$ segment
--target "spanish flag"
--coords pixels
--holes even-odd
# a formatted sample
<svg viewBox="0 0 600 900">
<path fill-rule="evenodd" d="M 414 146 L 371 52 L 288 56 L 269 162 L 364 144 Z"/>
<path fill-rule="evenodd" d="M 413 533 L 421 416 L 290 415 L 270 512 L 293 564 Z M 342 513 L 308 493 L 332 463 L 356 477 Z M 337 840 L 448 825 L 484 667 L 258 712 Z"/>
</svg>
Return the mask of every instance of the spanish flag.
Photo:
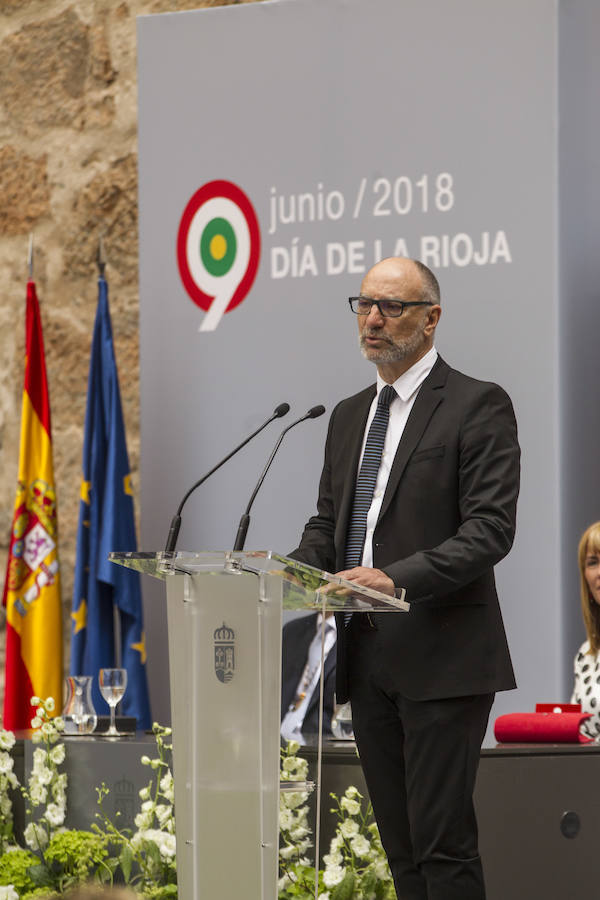
<svg viewBox="0 0 600 900">
<path fill-rule="evenodd" d="M 40 312 L 34 281 L 27 283 L 25 375 L 22 408 L 18 481 L 3 599 L 6 612 L 5 694 L 3 716 L 4 727 L 11 730 L 29 728 L 34 711 L 29 703 L 32 696 L 53 697 L 59 712 L 62 702 L 62 621 L 57 543 L 57 517 L 52 454 L 50 411 Z"/>
</svg>

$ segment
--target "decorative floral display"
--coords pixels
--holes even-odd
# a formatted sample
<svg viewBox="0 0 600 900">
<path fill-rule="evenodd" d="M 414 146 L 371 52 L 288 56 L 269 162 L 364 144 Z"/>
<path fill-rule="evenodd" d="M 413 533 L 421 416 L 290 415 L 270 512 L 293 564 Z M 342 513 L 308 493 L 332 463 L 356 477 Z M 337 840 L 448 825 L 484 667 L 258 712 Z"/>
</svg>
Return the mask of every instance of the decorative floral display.
<svg viewBox="0 0 600 900">
<path fill-rule="evenodd" d="M 15 742 L 15 736 L 10 732 L 0 730 L 0 853 L 4 853 L 8 846 L 12 845 L 13 827 L 13 820 L 12 803 L 10 793 L 18 787 L 18 782 L 13 770 L 14 762 L 10 752 Z"/>
<path fill-rule="evenodd" d="M 287 900 L 291 898 L 315 898 L 315 872 L 314 859 L 309 859 L 309 852 L 312 847 L 311 833 L 308 821 L 308 804 L 309 793 L 306 789 L 295 791 L 281 790 L 280 795 L 280 805 L 279 818 L 280 840 L 279 861 L 280 867 L 279 890 L 279 900 Z M 280 781 L 288 783 L 293 782 L 305 783 L 308 775 L 308 762 L 296 755 L 299 749 L 299 743 L 290 740 L 281 751 Z"/>
<path fill-rule="evenodd" d="M 330 794 L 337 806 L 331 811 L 337 813 L 338 821 L 336 833 L 330 844 L 329 853 L 323 857 L 325 867 L 322 878 L 326 891 L 320 895 L 320 900 L 387 900 L 395 900 L 396 895 L 386 856 L 381 843 L 377 826 L 373 819 L 371 803 L 363 812 L 362 796 L 355 787 L 349 786 L 340 800 L 335 794 Z"/>
<path fill-rule="evenodd" d="M 27 900 L 56 898 L 72 887 L 89 881 L 129 883 L 147 900 L 166 900 L 177 897 L 173 777 L 167 757 L 173 747 L 169 741 L 171 730 L 155 724 L 153 728 L 158 754 L 156 758 L 142 757 L 141 763 L 149 767 L 153 776 L 140 793 L 141 808 L 135 819 L 136 831 L 121 829 L 105 815 L 102 804 L 109 791 L 103 784 L 98 790 L 99 811 L 89 831 L 65 828 L 67 776 L 58 770 L 65 759 L 65 745 L 59 742 L 64 725 L 60 717 L 50 718 L 55 705 L 51 697 L 44 701 L 36 697 L 31 700 L 36 709 L 32 722 L 34 745 L 32 771 L 26 787 L 20 786 L 13 771 L 13 761 L 10 755 L 15 739 L 13 733 L 0 730 L 0 808 L 2 815 L 0 834 L 0 900 Z M 24 830 L 24 839 L 28 849 L 18 846 L 15 840 L 11 793 L 19 788 L 24 798 L 27 823 Z"/>
<path fill-rule="evenodd" d="M 397 900 L 390 871 L 370 805 L 363 812 L 362 795 L 351 785 L 340 800 L 334 793 L 330 795 L 336 806 L 330 811 L 338 817 L 336 832 L 330 844 L 329 853 L 322 857 L 326 867 L 318 873 L 318 900 Z M 280 865 L 279 900 L 310 900 L 315 897 L 315 879 L 314 856 L 311 860 L 312 837 L 308 822 L 308 791 L 282 791 L 280 795 Z M 281 781 L 307 781 L 308 761 L 296 756 L 300 744 L 289 742 L 281 752 Z"/>
<path fill-rule="evenodd" d="M 104 784 L 97 789 L 99 810 L 88 831 L 65 828 L 67 775 L 59 770 L 65 759 L 65 746 L 60 740 L 64 725 L 60 717 L 51 718 L 55 702 L 36 698 L 31 699 L 36 708 L 32 723 L 34 745 L 32 770 L 26 786 L 20 786 L 14 773 L 11 752 L 15 742 L 13 733 L 0 730 L 0 900 L 53 900 L 75 886 L 91 880 L 107 883 L 127 883 L 147 900 L 177 900 L 176 844 L 174 810 L 174 783 L 169 761 L 172 748 L 170 728 L 153 725 L 158 755 L 154 758 L 143 755 L 140 762 L 152 773 L 148 785 L 140 790 L 140 809 L 135 818 L 135 831 L 121 827 L 104 813 L 103 804 L 109 792 Z M 318 875 L 318 900 L 396 900 L 393 885 L 370 806 L 363 813 L 362 798 L 355 787 L 349 787 L 341 799 L 332 794 L 338 823 L 327 855 L 323 856 L 325 867 Z M 309 820 L 308 761 L 298 756 L 299 744 L 290 741 L 281 753 L 281 782 L 299 782 L 299 790 L 283 790 L 280 795 L 280 863 L 279 900 L 315 900 L 315 873 L 312 835 Z M 24 830 L 25 848 L 18 845 L 15 838 L 11 794 L 20 789 L 25 801 L 27 823 Z"/>
<path fill-rule="evenodd" d="M 31 723 L 33 729 L 32 742 L 38 745 L 33 752 L 33 764 L 27 787 L 22 792 L 26 802 L 26 815 L 30 820 L 25 829 L 24 838 L 31 851 L 43 851 L 58 829 L 63 825 L 66 814 L 66 799 L 67 777 L 64 773 L 59 773 L 58 767 L 65 761 L 65 745 L 58 742 L 64 729 L 64 722 L 61 717 L 50 717 L 55 707 L 54 701 L 51 697 L 44 701 L 37 697 L 32 697 L 31 704 L 37 708 Z"/>
<path fill-rule="evenodd" d="M 148 766 L 152 773 L 152 777 L 147 786 L 139 791 L 141 803 L 140 811 L 135 817 L 136 830 L 131 836 L 128 829 L 120 829 L 104 814 L 102 804 L 109 790 L 103 785 L 98 789 L 99 817 L 103 824 L 94 826 L 97 832 L 105 835 L 114 852 L 107 864 L 118 879 L 136 887 L 143 897 L 152 900 L 165 900 L 177 897 L 176 842 L 175 832 L 173 775 L 167 759 L 172 749 L 171 737 L 172 729 L 154 723 L 153 730 L 159 755 L 152 759 L 145 755 L 141 757 L 142 765 Z"/>
</svg>

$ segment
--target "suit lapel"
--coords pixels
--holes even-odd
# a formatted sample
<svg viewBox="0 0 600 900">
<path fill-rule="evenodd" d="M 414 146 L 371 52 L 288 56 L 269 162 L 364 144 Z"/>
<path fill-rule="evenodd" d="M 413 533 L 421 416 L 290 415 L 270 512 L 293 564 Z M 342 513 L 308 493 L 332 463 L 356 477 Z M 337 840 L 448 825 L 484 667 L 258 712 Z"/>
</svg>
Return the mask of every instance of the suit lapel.
<svg viewBox="0 0 600 900">
<path fill-rule="evenodd" d="M 419 442 L 435 410 L 444 398 L 444 390 L 449 370 L 448 366 L 439 356 L 432 370 L 421 386 L 403 432 L 394 460 L 386 488 L 380 512 L 379 519 L 383 517 L 397 488 L 407 463 Z"/>
</svg>

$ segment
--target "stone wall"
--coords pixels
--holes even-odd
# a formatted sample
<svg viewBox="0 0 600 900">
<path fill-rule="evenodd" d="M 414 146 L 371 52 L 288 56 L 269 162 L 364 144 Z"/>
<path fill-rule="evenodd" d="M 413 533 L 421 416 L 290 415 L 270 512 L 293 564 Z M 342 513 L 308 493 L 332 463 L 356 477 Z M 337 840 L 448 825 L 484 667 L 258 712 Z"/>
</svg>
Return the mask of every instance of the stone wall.
<svg viewBox="0 0 600 900">
<path fill-rule="evenodd" d="M 34 233 L 34 271 L 43 322 L 51 405 L 55 476 L 57 488 L 66 656 L 70 635 L 69 619 L 75 552 L 83 429 L 90 344 L 97 297 L 96 255 L 100 235 L 104 240 L 115 346 L 137 507 L 137 476 L 139 456 L 138 367 L 136 15 L 230 4 L 227 0 L 79 0 L 0 0 L 0 369 L 0 578 L 3 584 L 16 484 L 24 361 L 24 318 L 29 234 Z M 4 682 L 4 612 L 0 611 L 0 699 Z"/>
</svg>

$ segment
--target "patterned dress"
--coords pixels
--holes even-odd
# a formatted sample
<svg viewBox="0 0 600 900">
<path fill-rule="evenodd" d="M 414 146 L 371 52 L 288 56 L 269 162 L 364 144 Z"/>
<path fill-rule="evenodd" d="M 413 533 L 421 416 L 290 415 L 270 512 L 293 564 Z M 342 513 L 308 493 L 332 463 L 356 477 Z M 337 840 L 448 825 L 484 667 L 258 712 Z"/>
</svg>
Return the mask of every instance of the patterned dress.
<svg viewBox="0 0 600 900">
<path fill-rule="evenodd" d="M 581 704 L 582 712 L 591 713 L 592 717 L 584 722 L 581 728 L 582 734 L 595 739 L 600 739 L 600 652 L 594 656 L 589 654 L 589 641 L 585 641 L 581 646 L 575 657 L 574 666 L 575 680 L 571 702 Z"/>
</svg>

